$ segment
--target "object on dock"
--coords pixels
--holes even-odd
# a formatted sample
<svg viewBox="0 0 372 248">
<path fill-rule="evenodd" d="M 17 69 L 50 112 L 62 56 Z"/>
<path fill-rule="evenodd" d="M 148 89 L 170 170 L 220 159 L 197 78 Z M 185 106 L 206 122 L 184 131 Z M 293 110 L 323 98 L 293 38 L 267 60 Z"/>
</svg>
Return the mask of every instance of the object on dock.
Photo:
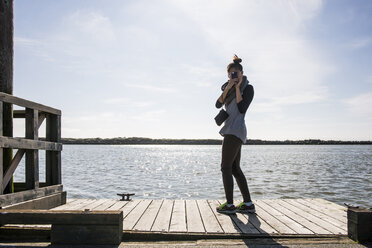
<svg viewBox="0 0 372 248">
<path fill-rule="evenodd" d="M 70 210 L 2 210 L 0 213 L 0 225 L 9 224 L 51 224 L 51 244 L 120 244 L 122 238 L 123 222 L 123 211 L 92 211 Z"/>
<path fill-rule="evenodd" d="M 347 218 L 348 236 L 355 241 L 361 242 L 368 241 L 372 241 L 372 209 L 367 209 L 356 207 L 352 207 L 348 206 L 347 214 Z"/>
<path fill-rule="evenodd" d="M 122 197 L 121 201 L 130 201 L 130 199 L 131 201 L 130 196 L 134 196 L 136 194 L 134 193 L 128 193 L 120 194 L 118 193 L 117 195 Z"/>
<path fill-rule="evenodd" d="M 353 205 L 346 203 L 343 204 L 348 208 L 359 208 L 359 206 Z"/>
</svg>

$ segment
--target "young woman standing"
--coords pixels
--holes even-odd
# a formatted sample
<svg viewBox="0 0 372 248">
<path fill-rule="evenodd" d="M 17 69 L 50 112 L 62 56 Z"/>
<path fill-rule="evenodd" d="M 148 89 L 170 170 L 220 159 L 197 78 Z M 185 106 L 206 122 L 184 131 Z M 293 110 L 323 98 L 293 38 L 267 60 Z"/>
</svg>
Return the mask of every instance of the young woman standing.
<svg viewBox="0 0 372 248">
<path fill-rule="evenodd" d="M 240 64 L 242 60 L 235 55 L 232 63 L 227 66 L 227 69 L 229 81 L 224 84 L 221 88 L 223 92 L 216 102 L 216 107 L 221 108 L 224 104 L 228 115 L 228 116 L 224 123 L 224 125 L 220 131 L 220 134 L 224 137 L 222 147 L 222 156 L 221 167 L 223 183 L 225 191 L 226 202 L 217 207 L 218 212 L 229 214 L 234 214 L 235 212 L 250 213 L 255 213 L 255 207 L 251 200 L 246 178 L 240 167 L 241 148 L 242 144 L 246 142 L 246 138 L 247 132 L 244 118 L 247 110 L 253 98 L 254 94 L 253 86 L 249 84 L 247 77 L 243 75 L 243 66 Z M 236 207 L 233 205 L 233 175 L 243 196 L 243 202 Z"/>
</svg>

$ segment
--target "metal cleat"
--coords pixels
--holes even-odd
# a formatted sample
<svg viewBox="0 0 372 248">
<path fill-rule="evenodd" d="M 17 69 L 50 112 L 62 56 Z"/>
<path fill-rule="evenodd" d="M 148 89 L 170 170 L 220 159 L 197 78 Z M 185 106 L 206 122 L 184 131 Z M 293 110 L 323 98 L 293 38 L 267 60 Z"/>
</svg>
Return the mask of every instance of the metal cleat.
<svg viewBox="0 0 372 248">
<path fill-rule="evenodd" d="M 122 197 L 123 198 L 119 201 L 130 201 L 131 200 L 130 197 L 131 196 L 135 195 L 135 193 L 126 193 L 122 194 L 117 194 L 117 195 Z"/>
</svg>

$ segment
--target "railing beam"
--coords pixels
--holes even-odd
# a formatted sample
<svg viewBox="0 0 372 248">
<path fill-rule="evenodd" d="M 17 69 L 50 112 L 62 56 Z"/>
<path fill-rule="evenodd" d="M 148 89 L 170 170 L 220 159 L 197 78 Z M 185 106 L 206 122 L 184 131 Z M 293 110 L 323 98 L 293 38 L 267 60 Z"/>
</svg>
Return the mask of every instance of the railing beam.
<svg viewBox="0 0 372 248">
<path fill-rule="evenodd" d="M 13 110 L 13 118 L 24 119 L 25 117 L 25 110 Z M 46 114 L 43 112 L 39 111 L 39 127 L 41 126 L 40 121 L 41 117 L 43 119 L 45 119 Z"/>
<path fill-rule="evenodd" d="M 3 185 L 3 187 L 5 187 L 11 179 L 13 174 L 14 173 L 22 158 L 26 151 L 25 149 L 18 149 L 18 150 L 11 163 L 9 167 L 4 174 Z M 39 129 L 45 119 L 45 115 L 39 113 L 38 123 L 38 127 Z M 24 112 L 24 116 L 25 118 L 25 114 Z"/>
<path fill-rule="evenodd" d="M 0 147 L 6 148 L 23 149 L 37 149 L 42 150 L 61 151 L 62 149 L 62 144 L 60 143 L 51 142 L 36 140 L 32 140 L 21 138 L 12 138 L 1 136 L 0 137 Z"/>
<path fill-rule="evenodd" d="M 26 189 L 34 189 L 39 188 L 39 167 L 38 150 L 36 149 L 34 150 L 27 150 L 26 153 Z M 38 140 L 38 110 L 34 109 L 26 108 L 26 139 Z"/>
<path fill-rule="evenodd" d="M 57 115 L 61 115 L 61 111 L 57 109 L 52 108 L 48 106 L 43 105 L 38 103 L 27 100 L 11 95 L 1 92 L 0 93 L 0 101 L 6 102 L 7 103 L 14 104 L 19 106 L 37 110 L 44 112 L 53 114 Z"/>
<path fill-rule="evenodd" d="M 47 185 L 62 184 L 61 167 L 61 151 L 46 151 L 46 181 Z M 48 114 L 46 122 L 46 138 L 48 141 L 60 143 L 61 141 L 61 116 L 52 115 Z"/>
<path fill-rule="evenodd" d="M 46 150 L 46 185 L 53 185 L 61 184 L 62 179 L 61 174 L 61 153 L 62 149 L 61 136 L 61 111 L 44 105 L 16 97 L 12 95 L 0 92 L 0 194 L 8 193 L 7 186 L 12 179 L 12 177 L 24 154 L 26 153 L 26 159 L 25 163 L 26 177 L 25 188 L 29 190 L 38 189 L 40 185 L 39 180 L 39 157 L 38 150 Z M 10 106 L 12 118 L 25 118 L 26 122 L 26 129 L 25 138 L 13 138 L 11 133 L 7 133 L 9 126 L 5 125 L 7 118 L 4 113 L 7 112 L 6 106 Z M 44 119 L 47 119 L 46 132 L 46 141 L 39 140 L 38 131 Z M 12 113 L 13 104 L 20 106 L 25 107 L 25 110 L 16 110 Z M 12 153 L 6 153 L 13 149 L 19 149 L 13 159 Z M 13 128 L 10 129 L 13 133 Z"/>
</svg>

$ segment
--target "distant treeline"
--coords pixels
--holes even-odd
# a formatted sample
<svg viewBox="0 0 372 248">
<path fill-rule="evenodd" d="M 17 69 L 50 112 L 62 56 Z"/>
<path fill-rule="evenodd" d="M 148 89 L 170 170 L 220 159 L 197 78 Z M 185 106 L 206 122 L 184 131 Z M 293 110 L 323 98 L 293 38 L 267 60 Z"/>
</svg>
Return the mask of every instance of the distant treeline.
<svg viewBox="0 0 372 248">
<path fill-rule="evenodd" d="M 131 137 L 127 138 L 123 137 L 116 138 L 62 138 L 62 144 L 97 144 L 120 145 L 145 144 L 156 144 L 163 145 L 161 144 L 187 145 L 218 145 L 222 144 L 222 140 L 214 139 L 154 139 L 138 137 Z M 354 144 L 363 145 L 372 145 L 372 141 L 347 141 L 325 140 L 314 139 L 300 140 L 295 141 L 291 140 L 279 141 L 271 141 L 255 139 L 250 139 L 245 143 L 248 145 L 350 145 Z"/>
</svg>

